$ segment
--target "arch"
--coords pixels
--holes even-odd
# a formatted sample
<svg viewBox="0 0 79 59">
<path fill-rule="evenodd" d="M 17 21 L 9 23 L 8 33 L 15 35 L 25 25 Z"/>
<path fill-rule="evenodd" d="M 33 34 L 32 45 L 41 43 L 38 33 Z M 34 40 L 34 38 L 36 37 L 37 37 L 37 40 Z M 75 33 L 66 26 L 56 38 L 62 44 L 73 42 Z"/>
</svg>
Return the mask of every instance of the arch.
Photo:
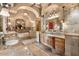
<svg viewBox="0 0 79 59">
<path fill-rule="evenodd" d="M 34 22 L 35 23 L 35 21 L 36 19 L 35 20 L 32 20 L 32 18 L 29 16 L 29 14 L 26 15 L 20 14 L 20 16 L 18 15 L 18 16 L 14 15 L 14 17 L 9 17 L 9 18 L 12 18 L 13 20 L 16 21 L 16 19 L 24 19 L 25 22 L 27 21 L 24 18 L 26 16 L 31 23 L 34 24 L 33 26 L 35 26 Z M 19 16 L 19 17 L 18 17 Z"/>
<path fill-rule="evenodd" d="M 17 8 L 17 11 L 23 9 L 28 10 L 34 13 L 37 18 L 39 17 L 39 13 L 34 9 L 32 7 L 26 6 L 19 6 L 21 7 Z"/>
<path fill-rule="evenodd" d="M 46 8 L 45 12 L 51 11 L 52 9 L 56 10 L 59 6 L 57 4 L 54 4 L 50 5 L 50 6 Z"/>
</svg>

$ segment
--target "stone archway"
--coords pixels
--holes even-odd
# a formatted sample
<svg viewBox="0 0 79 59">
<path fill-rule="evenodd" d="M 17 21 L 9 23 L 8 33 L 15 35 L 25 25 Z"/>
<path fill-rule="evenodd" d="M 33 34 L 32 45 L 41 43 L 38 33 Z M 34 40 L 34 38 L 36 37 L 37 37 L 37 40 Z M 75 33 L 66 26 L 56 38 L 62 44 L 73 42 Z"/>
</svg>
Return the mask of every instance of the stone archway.
<svg viewBox="0 0 79 59">
<path fill-rule="evenodd" d="M 20 9 L 23 9 L 28 10 L 34 13 L 37 18 L 39 17 L 39 13 L 34 9 L 30 7 L 26 6 L 22 6 L 18 8 L 17 11 Z"/>
<path fill-rule="evenodd" d="M 53 4 L 51 5 L 48 7 L 47 7 L 45 11 L 47 12 L 48 11 L 53 10 L 51 9 L 56 10 L 59 6 L 57 4 Z"/>
<path fill-rule="evenodd" d="M 26 10 L 33 12 L 35 14 L 36 18 L 37 18 L 41 17 L 39 16 L 39 12 L 33 8 L 28 6 L 20 6 L 16 8 L 10 10 L 10 12 L 15 14 L 19 11 L 17 10 L 23 10 L 21 9 Z"/>
<path fill-rule="evenodd" d="M 39 12 L 35 9 L 29 6 L 23 5 L 22 6 L 18 6 L 18 8 L 15 8 L 10 11 L 11 12 L 15 14 L 18 13 L 19 10 L 26 10 L 32 12 L 35 16 L 35 21 L 39 19 L 37 18 L 41 19 L 40 18 Z M 28 18 L 30 19 L 32 18 L 29 18 L 30 16 Z M 31 21 L 32 23 L 34 22 L 32 21 Z"/>
</svg>

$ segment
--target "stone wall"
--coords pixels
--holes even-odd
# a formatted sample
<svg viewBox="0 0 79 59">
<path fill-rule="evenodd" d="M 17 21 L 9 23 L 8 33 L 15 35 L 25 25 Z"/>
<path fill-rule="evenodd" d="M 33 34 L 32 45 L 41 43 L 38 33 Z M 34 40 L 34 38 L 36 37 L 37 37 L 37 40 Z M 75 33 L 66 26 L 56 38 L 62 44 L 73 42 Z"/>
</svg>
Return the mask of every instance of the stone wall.
<svg viewBox="0 0 79 59">
<path fill-rule="evenodd" d="M 76 10 L 72 10 L 70 14 L 69 14 L 66 22 L 67 28 L 65 30 L 65 55 L 70 56 L 79 56 L 79 9 L 74 9 Z"/>
<path fill-rule="evenodd" d="M 67 35 L 66 37 L 65 44 L 65 55 L 70 56 L 79 56 L 79 37 L 75 36 L 77 37 L 70 35 L 72 36 Z"/>
</svg>

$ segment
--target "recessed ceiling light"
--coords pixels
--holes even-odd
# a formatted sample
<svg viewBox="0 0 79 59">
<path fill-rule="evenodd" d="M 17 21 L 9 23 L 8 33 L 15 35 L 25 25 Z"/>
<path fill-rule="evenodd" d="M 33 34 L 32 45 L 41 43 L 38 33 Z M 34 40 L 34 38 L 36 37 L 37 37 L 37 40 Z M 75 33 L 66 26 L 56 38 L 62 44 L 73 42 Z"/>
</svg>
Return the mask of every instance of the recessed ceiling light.
<svg viewBox="0 0 79 59">
<path fill-rule="evenodd" d="M 8 24 L 9 25 L 11 25 L 10 21 Z"/>
<path fill-rule="evenodd" d="M 9 7 L 9 5 L 7 4 L 4 6 Z"/>
<path fill-rule="evenodd" d="M 26 13 L 24 13 L 24 15 L 29 15 Z"/>
<path fill-rule="evenodd" d="M 26 50 L 29 48 L 25 47 L 23 48 Z"/>
</svg>

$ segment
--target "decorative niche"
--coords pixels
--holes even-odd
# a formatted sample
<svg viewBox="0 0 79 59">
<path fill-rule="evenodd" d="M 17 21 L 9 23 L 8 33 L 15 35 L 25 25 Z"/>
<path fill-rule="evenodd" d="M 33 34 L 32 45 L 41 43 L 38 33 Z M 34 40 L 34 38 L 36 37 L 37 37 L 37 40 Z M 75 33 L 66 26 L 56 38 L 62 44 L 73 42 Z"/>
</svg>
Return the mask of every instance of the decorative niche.
<svg viewBox="0 0 79 59">
<path fill-rule="evenodd" d="M 16 19 L 15 22 L 15 31 L 17 32 L 21 32 L 19 33 L 24 32 L 25 32 L 26 28 L 25 27 L 25 21 L 22 19 Z"/>
</svg>

